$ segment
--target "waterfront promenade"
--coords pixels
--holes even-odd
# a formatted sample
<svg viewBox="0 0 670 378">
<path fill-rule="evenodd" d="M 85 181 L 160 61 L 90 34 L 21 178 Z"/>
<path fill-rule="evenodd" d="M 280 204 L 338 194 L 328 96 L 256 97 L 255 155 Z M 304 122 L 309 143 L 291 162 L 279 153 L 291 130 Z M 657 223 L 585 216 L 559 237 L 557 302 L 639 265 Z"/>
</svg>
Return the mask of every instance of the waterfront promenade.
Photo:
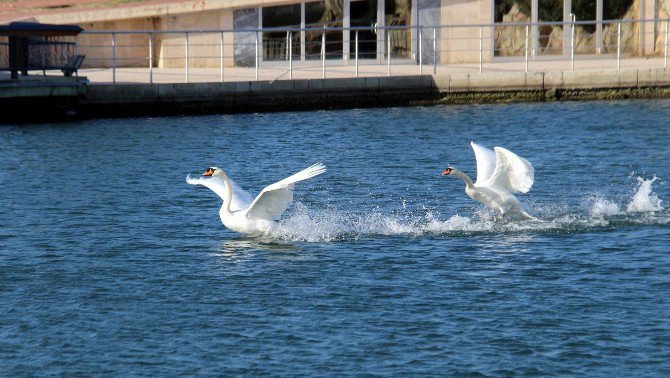
<svg viewBox="0 0 670 378">
<path fill-rule="evenodd" d="M 78 77 L 66 78 L 56 72 L 34 73 L 17 81 L 0 80 L 0 94 L 5 121 L 39 118 L 47 120 L 73 114 L 84 118 L 99 117 L 273 111 L 311 109 L 392 106 L 468 103 L 644 98 L 670 98 L 670 70 L 665 67 L 666 61 L 663 57 L 610 59 L 599 56 L 591 59 L 582 56 L 572 65 L 570 61 L 498 61 L 493 63 L 452 65 L 422 66 L 406 61 L 392 61 L 392 65 L 368 63 L 357 67 L 329 61 L 325 68 L 314 62 L 293 64 L 291 71 L 281 62 L 263 64 L 258 71 L 254 68 L 224 68 L 223 76 L 220 68 L 189 68 L 188 75 L 184 68 L 161 69 L 151 68 L 81 69 Z"/>
</svg>

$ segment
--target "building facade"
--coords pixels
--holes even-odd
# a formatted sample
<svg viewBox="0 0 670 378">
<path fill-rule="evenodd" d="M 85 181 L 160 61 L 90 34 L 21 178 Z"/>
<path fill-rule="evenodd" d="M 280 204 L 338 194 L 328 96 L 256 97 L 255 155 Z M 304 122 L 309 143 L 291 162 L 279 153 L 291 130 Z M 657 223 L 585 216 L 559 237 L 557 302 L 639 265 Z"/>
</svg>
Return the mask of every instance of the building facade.
<svg viewBox="0 0 670 378">
<path fill-rule="evenodd" d="M 468 63 L 508 56 L 522 56 L 529 45 L 532 55 L 566 54 L 568 47 L 575 47 L 578 53 L 612 53 L 612 23 L 602 22 L 613 14 L 619 19 L 629 20 L 624 27 L 629 53 L 644 55 L 659 53 L 663 46 L 664 23 L 660 22 L 639 23 L 634 21 L 668 17 L 670 0 L 557 0 L 551 1 L 525 0 L 203 0 L 133 3 L 122 7 L 46 13 L 33 16 L 38 23 L 77 24 L 89 32 L 118 31 L 115 35 L 86 33 L 77 38 L 79 53 L 88 55 L 83 67 L 144 67 L 150 62 L 155 67 L 184 67 L 186 53 L 189 67 L 250 66 L 254 66 L 257 60 L 267 63 L 287 60 L 289 55 L 295 62 L 322 59 L 359 59 L 382 60 L 387 58 L 417 60 L 420 52 L 424 63 Z M 577 39 L 566 23 L 571 21 L 576 10 L 580 17 L 576 21 L 593 23 L 576 27 Z M 553 22 L 553 25 L 537 25 L 538 22 Z M 527 27 L 516 23 L 535 23 Z"/>
</svg>

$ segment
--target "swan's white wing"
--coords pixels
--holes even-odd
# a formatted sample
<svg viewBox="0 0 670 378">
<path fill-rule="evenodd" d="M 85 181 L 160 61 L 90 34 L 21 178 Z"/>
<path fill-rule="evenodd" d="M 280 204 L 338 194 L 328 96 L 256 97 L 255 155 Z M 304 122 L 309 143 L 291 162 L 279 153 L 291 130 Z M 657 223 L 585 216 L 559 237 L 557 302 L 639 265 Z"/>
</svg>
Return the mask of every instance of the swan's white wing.
<svg viewBox="0 0 670 378">
<path fill-rule="evenodd" d="M 502 147 L 494 147 L 497 160 L 495 171 L 486 186 L 494 187 L 494 188 L 508 191 L 514 193 L 527 193 L 531 188 L 534 182 L 534 169 L 529 161 Z"/>
<path fill-rule="evenodd" d="M 496 167 L 496 154 L 491 150 L 475 143 L 471 142 L 472 149 L 473 149 L 475 154 L 477 166 L 477 175 L 476 184 L 482 184 L 488 181 L 491 177 Z"/>
<path fill-rule="evenodd" d="M 201 185 L 207 187 L 218 195 L 221 199 L 225 201 L 225 187 L 222 180 L 217 177 L 193 177 L 189 175 L 186 179 L 186 182 L 193 185 Z M 230 207 L 231 211 L 245 210 L 251 205 L 252 201 L 251 195 L 242 189 L 230 179 L 233 190 L 233 194 Z"/>
<path fill-rule="evenodd" d="M 256 198 L 247 211 L 246 216 L 250 218 L 257 218 L 273 220 L 278 218 L 288 207 L 293 199 L 293 189 L 296 182 L 302 181 L 321 174 L 326 171 L 326 167 L 322 164 L 318 163 L 276 183 L 267 186 Z"/>
</svg>

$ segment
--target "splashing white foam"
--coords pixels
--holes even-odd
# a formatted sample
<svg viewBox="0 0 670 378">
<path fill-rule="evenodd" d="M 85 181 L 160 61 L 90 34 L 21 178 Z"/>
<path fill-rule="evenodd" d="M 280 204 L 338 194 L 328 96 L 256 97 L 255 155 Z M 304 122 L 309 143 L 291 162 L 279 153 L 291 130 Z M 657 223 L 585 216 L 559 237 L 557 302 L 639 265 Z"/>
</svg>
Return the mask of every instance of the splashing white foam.
<svg viewBox="0 0 670 378">
<path fill-rule="evenodd" d="M 616 215 L 620 213 L 620 209 L 619 205 L 614 202 L 599 196 L 593 197 L 589 199 L 590 205 L 589 214 L 593 217 L 598 217 L 611 216 Z"/>
<path fill-rule="evenodd" d="M 390 236 L 404 235 L 409 236 L 433 235 L 462 236 L 483 233 L 564 232 L 578 232 L 595 227 L 632 224 L 663 224 L 670 223 L 670 216 L 662 211 L 661 200 L 652 190 L 652 184 L 658 178 L 647 180 L 638 177 L 638 188 L 626 206 L 625 200 L 613 200 L 602 195 L 591 196 L 585 199 L 587 207 L 575 208 L 564 203 L 555 201 L 549 204 L 536 204 L 535 209 L 537 214 L 543 214 L 542 220 L 531 220 L 521 221 L 509 220 L 501 222 L 495 220 L 493 213 L 486 209 L 478 207 L 470 214 L 442 214 L 439 209 L 408 210 L 405 206 L 387 214 L 379 209 L 364 213 L 353 213 L 339 210 L 310 208 L 298 202 L 288 216 L 281 221 L 265 239 L 270 242 L 293 242 L 297 241 L 318 242 L 327 242 L 339 240 L 353 240 L 381 235 Z"/>
<path fill-rule="evenodd" d="M 652 184 L 658 179 L 655 175 L 652 179 L 646 180 L 640 177 L 637 178 L 638 188 L 632 199 L 628 204 L 626 208 L 628 212 L 653 212 L 663 210 L 661 204 L 662 200 L 653 192 Z"/>
</svg>

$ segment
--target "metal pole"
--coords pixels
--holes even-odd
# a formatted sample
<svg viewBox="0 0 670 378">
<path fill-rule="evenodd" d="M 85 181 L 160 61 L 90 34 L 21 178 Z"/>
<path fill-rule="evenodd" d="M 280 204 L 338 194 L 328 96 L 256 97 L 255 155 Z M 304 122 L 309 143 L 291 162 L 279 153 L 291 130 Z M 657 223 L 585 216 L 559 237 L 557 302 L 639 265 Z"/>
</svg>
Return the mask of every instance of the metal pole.
<svg viewBox="0 0 670 378">
<path fill-rule="evenodd" d="M 575 16 L 573 13 L 571 16 L 571 70 L 574 70 L 574 51 L 575 31 Z"/>
<path fill-rule="evenodd" d="M 433 73 L 436 74 L 437 59 L 436 42 L 437 31 L 437 27 L 436 26 L 433 30 Z"/>
<path fill-rule="evenodd" d="M 620 70 L 621 52 L 621 22 L 618 23 L 617 32 L 617 69 Z"/>
<path fill-rule="evenodd" d="M 668 27 L 669 21 L 666 21 L 665 36 L 664 56 L 664 68 L 667 68 L 668 54 L 668 34 L 669 30 Z"/>
<path fill-rule="evenodd" d="M 479 73 L 481 74 L 483 70 L 483 26 L 480 26 L 479 31 Z"/>
<path fill-rule="evenodd" d="M 418 43 L 419 65 L 420 69 L 419 72 L 421 76 L 422 74 L 422 63 L 423 65 L 422 56 L 422 29 L 420 28 L 418 28 Z"/>
<path fill-rule="evenodd" d="M 152 70 L 153 66 L 153 46 L 152 42 L 153 38 L 153 33 L 149 33 L 148 36 L 149 36 L 148 40 L 149 50 L 149 75 L 150 83 L 153 83 L 153 74 Z"/>
<path fill-rule="evenodd" d="M 113 78 L 113 83 L 116 84 L 116 42 L 115 33 L 112 33 L 112 58 Z"/>
<path fill-rule="evenodd" d="M 289 33 L 289 39 L 288 43 L 289 57 L 289 79 L 292 79 L 292 35 L 290 35 L 290 30 Z"/>
<path fill-rule="evenodd" d="M 356 30 L 355 37 L 355 61 L 356 77 L 359 77 L 359 68 L 358 62 L 359 42 L 359 32 L 360 31 Z M 667 40 L 666 42 L 666 47 L 667 45 Z M 666 35 L 667 37 L 667 32 Z"/>
<path fill-rule="evenodd" d="M 188 32 L 186 32 L 185 35 L 185 82 L 187 83 L 189 82 L 188 57 L 188 48 L 189 43 Z"/>
<path fill-rule="evenodd" d="M 326 49 L 325 45 L 326 41 L 326 34 L 325 29 L 322 34 L 322 44 L 321 48 L 322 64 L 322 78 L 325 79 L 325 55 Z"/>
<path fill-rule="evenodd" d="M 258 30 L 255 34 L 255 80 L 258 81 L 259 79 L 259 39 L 258 32 L 259 34 Z"/>
<path fill-rule="evenodd" d="M 529 25 L 526 25 L 525 32 L 525 73 L 528 73 L 528 67 L 529 47 Z"/>
<path fill-rule="evenodd" d="M 391 30 L 387 30 L 387 76 L 391 76 Z"/>
<path fill-rule="evenodd" d="M 224 81 L 224 32 L 220 32 L 220 50 L 221 54 L 220 59 L 220 80 L 222 84 Z"/>
</svg>

